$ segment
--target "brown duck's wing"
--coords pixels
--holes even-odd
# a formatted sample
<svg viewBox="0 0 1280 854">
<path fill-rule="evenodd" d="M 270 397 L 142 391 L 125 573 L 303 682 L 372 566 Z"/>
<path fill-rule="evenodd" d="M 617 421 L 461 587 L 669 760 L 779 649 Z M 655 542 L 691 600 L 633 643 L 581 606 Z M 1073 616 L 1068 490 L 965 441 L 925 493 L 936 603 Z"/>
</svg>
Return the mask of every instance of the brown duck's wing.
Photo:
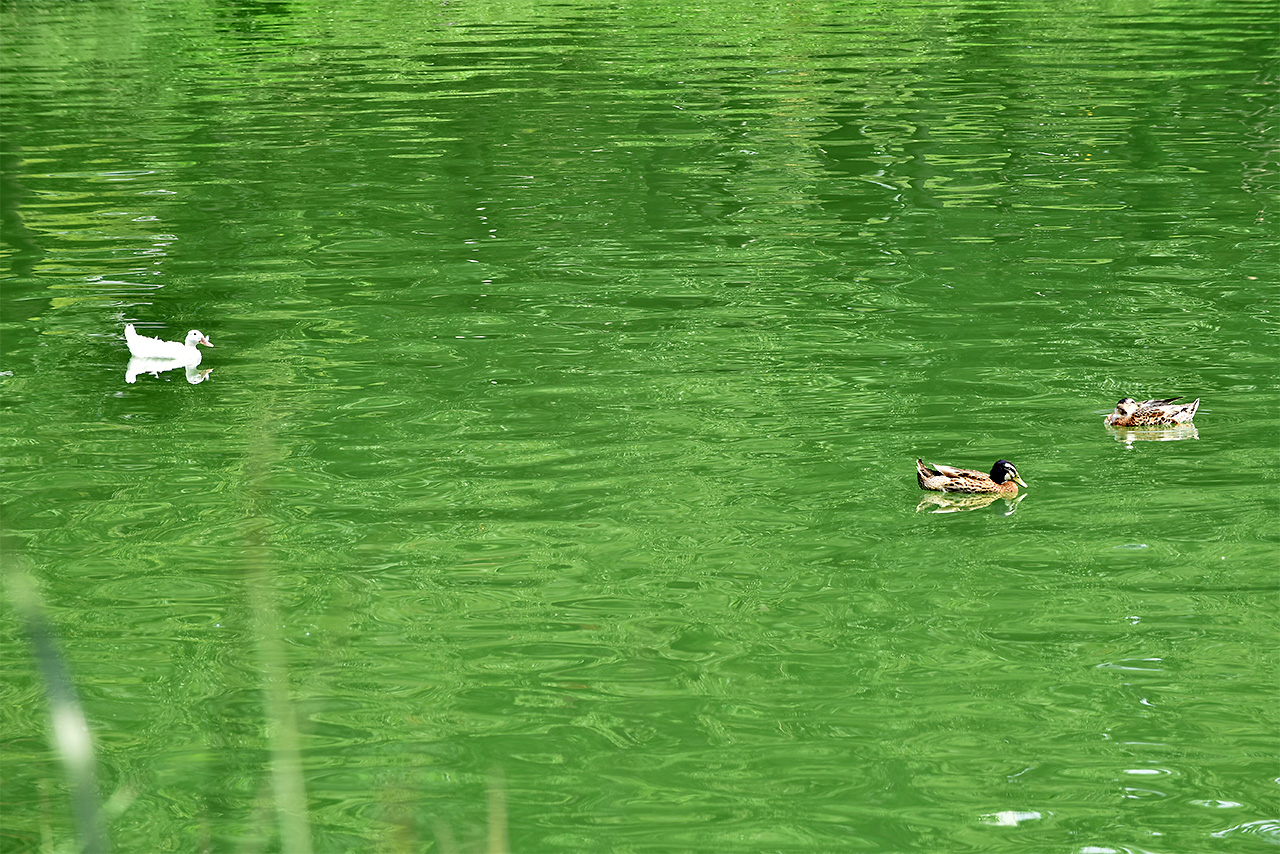
<svg viewBox="0 0 1280 854">
<path fill-rule="evenodd" d="M 933 467 L 939 472 L 945 475 L 953 477 L 970 478 L 976 477 L 981 478 L 989 478 L 987 473 L 971 470 L 957 468 L 938 464 Z"/>
<path fill-rule="evenodd" d="M 1164 405 L 1183 399 L 1181 396 L 1165 399 L 1155 399 L 1143 401 L 1139 403 L 1139 407 L 1150 407 Z"/>
</svg>

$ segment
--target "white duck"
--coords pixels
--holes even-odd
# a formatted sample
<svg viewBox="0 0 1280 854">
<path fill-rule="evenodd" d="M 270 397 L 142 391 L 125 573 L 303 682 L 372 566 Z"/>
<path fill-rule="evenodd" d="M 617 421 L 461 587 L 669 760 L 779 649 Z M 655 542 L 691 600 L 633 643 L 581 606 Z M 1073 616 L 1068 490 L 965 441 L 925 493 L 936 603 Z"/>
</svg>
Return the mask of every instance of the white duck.
<svg viewBox="0 0 1280 854">
<path fill-rule="evenodd" d="M 133 324 L 128 324 L 125 329 L 125 338 L 132 356 L 139 359 L 180 363 L 185 366 L 198 366 L 203 356 L 197 347 L 198 343 L 208 347 L 213 347 L 207 336 L 197 330 L 191 330 L 187 334 L 184 342 L 170 342 L 138 334 Z"/>
</svg>

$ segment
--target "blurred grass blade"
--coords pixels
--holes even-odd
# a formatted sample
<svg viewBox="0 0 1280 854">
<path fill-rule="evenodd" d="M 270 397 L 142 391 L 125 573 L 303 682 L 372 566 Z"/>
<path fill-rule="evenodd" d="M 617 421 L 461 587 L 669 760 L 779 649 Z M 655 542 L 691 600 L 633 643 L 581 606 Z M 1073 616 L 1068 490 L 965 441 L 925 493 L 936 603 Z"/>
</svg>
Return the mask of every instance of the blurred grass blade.
<svg viewBox="0 0 1280 854">
<path fill-rule="evenodd" d="M 489 788 L 488 803 L 489 814 L 488 821 L 488 854 L 509 854 L 508 827 L 506 809 L 506 790 L 505 781 L 500 771 L 496 770 L 491 775 Z"/>
<path fill-rule="evenodd" d="M 303 758 L 297 711 L 290 693 L 290 678 L 280 615 L 276 604 L 279 584 L 267 534 L 270 527 L 269 474 L 280 456 L 274 439 L 279 430 L 273 398 L 267 398 L 263 418 L 245 460 L 242 471 L 245 512 L 242 527 L 245 585 L 253 610 L 258 661 L 262 678 L 268 738 L 272 757 L 272 784 L 282 849 L 289 854 L 310 854 L 313 850 Z"/>
<path fill-rule="evenodd" d="M 8 574 L 8 586 L 32 646 L 39 673 L 43 683 L 50 711 L 52 745 L 59 755 L 71 794 L 73 814 L 81 849 L 92 854 L 110 850 L 98 794 L 94 749 L 88 725 L 68 668 L 54 641 L 53 630 L 43 615 L 38 590 L 24 571 L 14 568 Z"/>
</svg>

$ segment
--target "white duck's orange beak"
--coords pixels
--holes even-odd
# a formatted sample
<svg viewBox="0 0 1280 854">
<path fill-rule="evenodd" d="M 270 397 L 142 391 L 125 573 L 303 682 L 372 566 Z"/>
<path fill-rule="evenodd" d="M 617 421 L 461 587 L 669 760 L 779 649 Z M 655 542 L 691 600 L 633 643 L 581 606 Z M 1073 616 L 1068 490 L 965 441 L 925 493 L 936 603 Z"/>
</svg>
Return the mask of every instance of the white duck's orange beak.
<svg viewBox="0 0 1280 854">
<path fill-rule="evenodd" d="M 204 336 L 200 343 L 207 347 L 211 347 L 213 346 L 208 337 Z"/>
</svg>

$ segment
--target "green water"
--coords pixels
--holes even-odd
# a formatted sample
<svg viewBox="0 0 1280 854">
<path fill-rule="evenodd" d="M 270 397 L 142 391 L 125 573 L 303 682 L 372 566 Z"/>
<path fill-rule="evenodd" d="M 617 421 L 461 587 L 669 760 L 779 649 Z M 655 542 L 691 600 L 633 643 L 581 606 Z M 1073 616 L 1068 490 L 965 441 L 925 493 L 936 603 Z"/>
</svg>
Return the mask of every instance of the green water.
<svg viewBox="0 0 1280 854">
<path fill-rule="evenodd" d="M 4 565 L 29 572 L 91 727 L 107 832 L 118 851 L 587 851 L 1146 852 L 1273 851 L 1280 840 L 1277 596 L 1277 338 L 1276 17 L 1274 2 L 1019 5 L 1013 2 L 748 4 L 157 2 L 0 5 L 3 130 L 0 365 Z M 70 785 L 51 747 L 46 685 L 18 611 L 8 600 L 1 615 L 0 851 L 75 851 Z M 914 458 L 981 469 L 1007 457 L 1030 485 L 1020 500 L 972 508 L 920 503 Z M 196 385 L 179 370 L 126 382 L 125 322 L 173 341 L 194 326 L 211 338 Z M 1107 432 L 1101 418 L 1124 396 L 1202 398 L 1194 433 L 1157 437 Z"/>
</svg>

